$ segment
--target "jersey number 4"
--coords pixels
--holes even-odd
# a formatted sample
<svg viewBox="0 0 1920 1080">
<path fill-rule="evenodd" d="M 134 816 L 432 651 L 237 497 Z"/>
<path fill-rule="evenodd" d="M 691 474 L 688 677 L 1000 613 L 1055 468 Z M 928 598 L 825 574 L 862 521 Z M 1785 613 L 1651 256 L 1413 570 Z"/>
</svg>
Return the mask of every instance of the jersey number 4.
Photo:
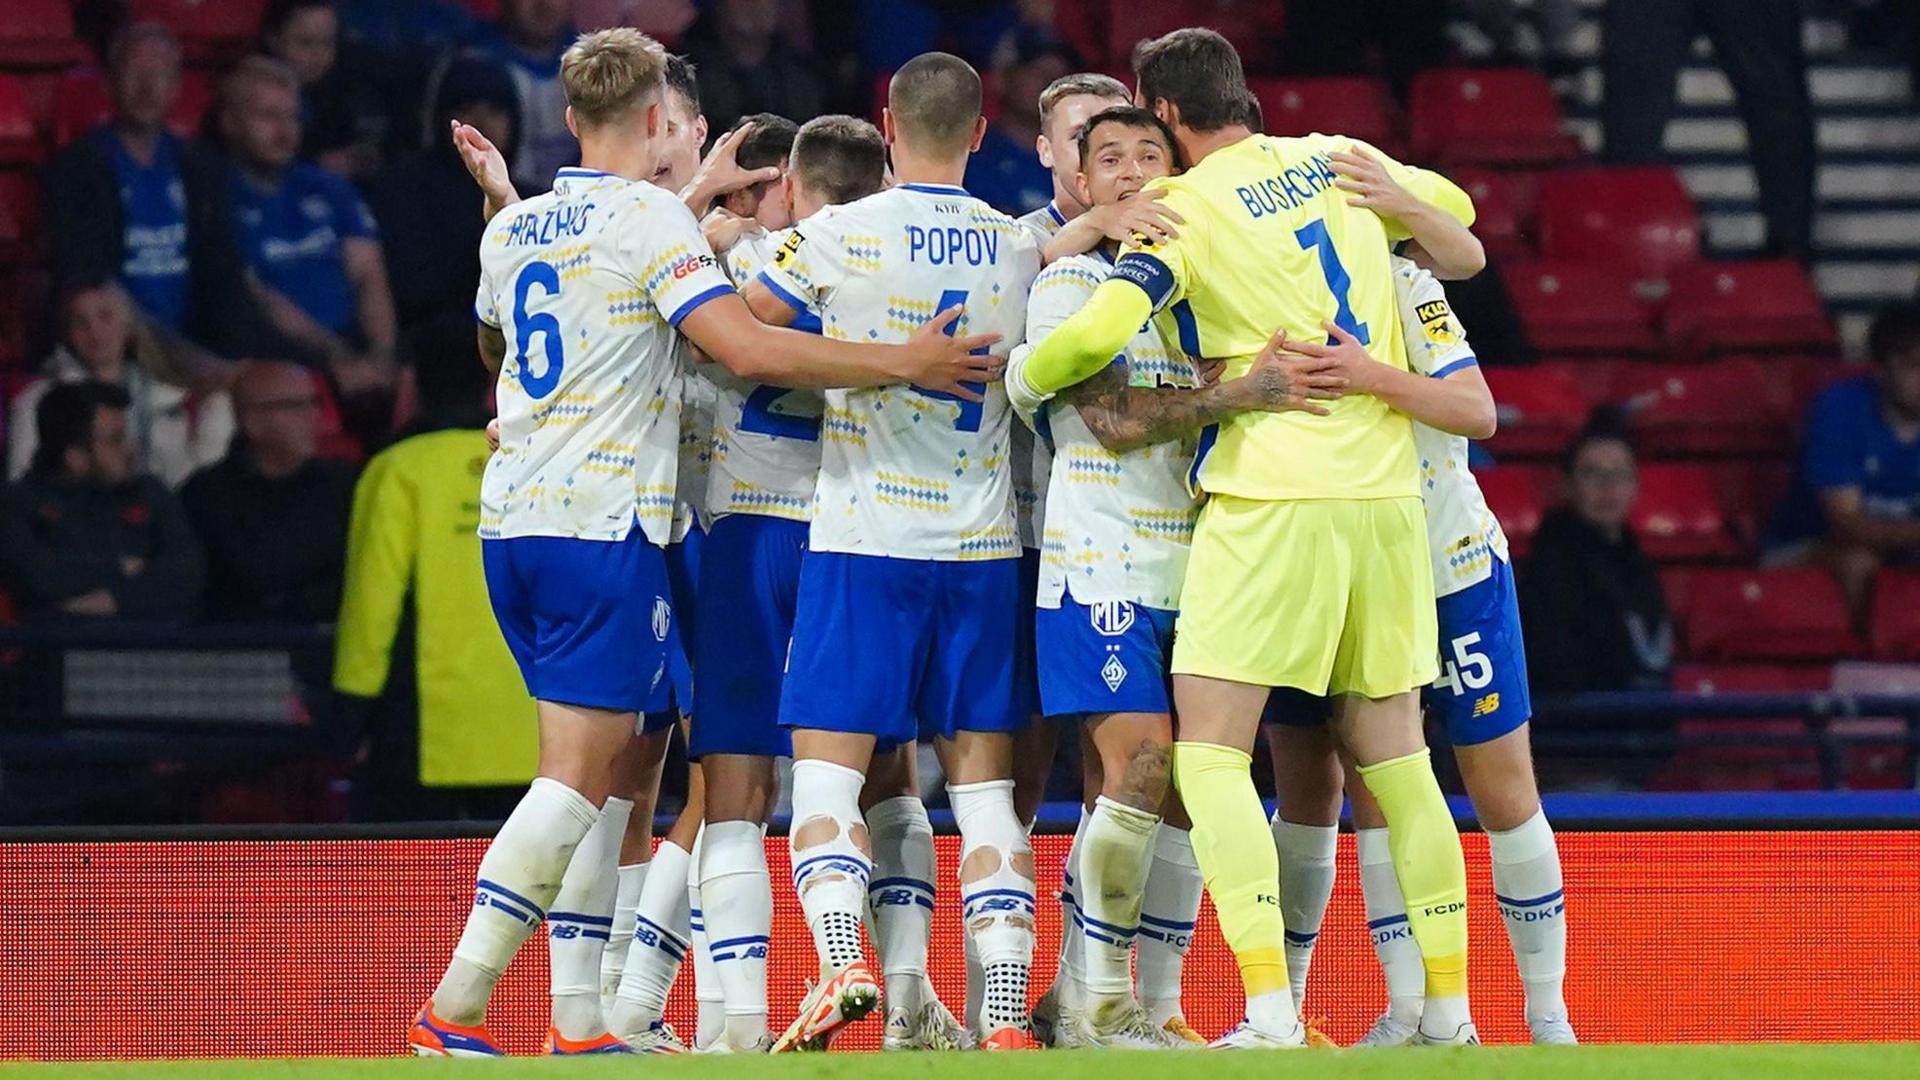
<svg viewBox="0 0 1920 1080">
<path fill-rule="evenodd" d="M 516 280 L 514 292 L 515 361 L 518 379 L 526 393 L 535 400 L 544 399 L 556 389 L 565 366 L 564 338 L 558 318 L 551 312 L 528 312 L 529 293 L 534 286 L 539 285 L 547 296 L 557 298 L 560 285 L 558 271 L 545 261 L 533 261 L 524 268 Z M 537 376 L 533 375 L 528 353 L 535 335 L 541 336 L 545 362 L 543 371 Z"/>
<path fill-rule="evenodd" d="M 1317 250 L 1319 261 L 1329 288 L 1337 303 L 1335 324 L 1353 336 L 1363 345 L 1370 345 L 1370 333 L 1368 325 L 1358 322 L 1349 302 L 1351 278 L 1332 242 L 1324 219 L 1317 219 L 1294 232 L 1302 250 Z"/>
<path fill-rule="evenodd" d="M 982 425 L 983 406 L 981 402 L 965 400 L 947 392 L 928 390 L 913 386 L 912 391 L 926 397 L 953 402 L 959 404 L 959 412 L 954 421 L 955 429 L 964 432 L 978 432 Z M 941 295 L 935 307 L 935 314 L 966 303 L 969 294 L 967 290 L 946 290 Z M 958 319 L 945 327 L 946 336 L 955 337 Z M 966 383 L 969 389 L 984 394 L 985 386 L 980 383 Z M 983 347 L 973 351 L 975 355 L 984 355 L 989 351 Z"/>
</svg>

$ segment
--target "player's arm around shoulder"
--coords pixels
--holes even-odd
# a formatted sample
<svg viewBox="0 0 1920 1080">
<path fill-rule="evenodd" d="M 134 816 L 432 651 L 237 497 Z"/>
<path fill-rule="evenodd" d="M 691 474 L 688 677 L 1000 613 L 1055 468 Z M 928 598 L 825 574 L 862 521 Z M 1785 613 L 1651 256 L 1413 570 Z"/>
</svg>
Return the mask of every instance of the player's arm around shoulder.
<svg viewBox="0 0 1920 1080">
<path fill-rule="evenodd" d="M 1346 379 L 1328 359 L 1286 356 L 1284 334 L 1274 335 L 1246 373 L 1238 378 L 1192 388 L 1131 386 L 1126 363 L 1119 359 L 1063 394 L 1105 449 L 1118 454 L 1158 443 L 1191 437 L 1207 426 L 1244 412 L 1303 412 L 1324 417 L 1328 411 L 1320 402 L 1337 399 L 1346 392 Z"/>
</svg>

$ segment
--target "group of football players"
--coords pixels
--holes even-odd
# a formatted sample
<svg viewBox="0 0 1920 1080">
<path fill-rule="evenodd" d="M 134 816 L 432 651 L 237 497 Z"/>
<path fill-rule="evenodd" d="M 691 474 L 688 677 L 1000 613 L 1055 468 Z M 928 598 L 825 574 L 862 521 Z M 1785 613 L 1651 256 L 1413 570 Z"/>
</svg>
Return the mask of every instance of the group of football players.
<svg viewBox="0 0 1920 1080">
<path fill-rule="evenodd" d="M 1467 469 L 1467 439 L 1491 434 L 1494 403 L 1437 278 L 1471 276 L 1484 264 L 1467 195 L 1344 136 L 1266 137 L 1232 45 L 1209 30 L 1181 30 L 1140 47 L 1135 93 L 1105 74 L 1069 74 L 1041 94 L 1039 156 L 1053 173 L 1053 200 L 1018 221 L 967 195 L 961 180 L 985 130 L 979 74 L 956 56 L 924 53 L 893 74 L 880 128 L 849 116 L 745 118 L 700 160 L 707 133 L 691 68 L 636 30 L 584 34 L 560 65 L 582 166 L 560 170 L 549 193 L 520 200 L 495 149 L 470 127 L 454 135 L 487 200 L 476 313 L 481 357 L 497 375 L 498 445 L 482 481 L 482 552 L 496 620 L 540 709 L 539 775 L 482 857 L 467 925 L 407 1040 L 418 1054 L 497 1055 L 484 1015 L 493 987 L 524 940 L 545 922 L 552 966 L 552 1054 L 687 1050 L 661 1016 L 680 962 L 694 954 L 699 1051 L 821 1050 L 845 1026 L 880 1010 L 888 1049 L 1203 1046 L 1180 1012 L 1181 970 L 1205 886 L 1243 975 L 1247 1016 L 1214 1047 L 1288 1047 L 1315 1040 L 1299 1012 L 1313 946 L 1333 884 L 1338 816 L 1350 797 L 1369 921 L 1390 996 L 1365 1045 L 1476 1042 L 1466 996 L 1466 878 L 1459 837 L 1424 747 L 1422 699 L 1447 728 L 1483 827 L 1536 1042 L 1573 1042 L 1561 991 L 1565 945 L 1559 862 L 1531 775 L 1524 662 L 1505 540 Z M 1063 872 L 1059 973 L 1030 1009 L 1028 982 L 1040 909 L 1029 830 L 1060 732 L 1082 740 L 1085 807 Z M 774 902 L 764 839 L 781 757 L 792 757 L 791 878 L 820 958 L 820 978 L 778 1038 L 769 1022 L 766 963 Z M 957 878 L 969 974 L 963 1019 L 950 1013 L 927 978 L 937 867 L 914 749 L 935 748 L 961 841 Z M 669 735 L 684 719 L 693 771 L 687 808 L 656 848 L 651 823 Z M 1250 754 L 1266 725 L 1281 806 L 1270 822 L 1254 788 Z"/>
</svg>

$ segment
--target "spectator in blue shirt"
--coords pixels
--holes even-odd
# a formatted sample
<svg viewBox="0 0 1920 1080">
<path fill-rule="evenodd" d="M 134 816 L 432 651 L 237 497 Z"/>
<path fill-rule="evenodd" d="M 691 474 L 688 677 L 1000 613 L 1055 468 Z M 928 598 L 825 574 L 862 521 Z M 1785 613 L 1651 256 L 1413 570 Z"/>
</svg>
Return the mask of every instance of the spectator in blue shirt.
<svg viewBox="0 0 1920 1080">
<path fill-rule="evenodd" d="M 1039 162 L 1037 144 L 1041 129 L 1038 103 L 1040 94 L 1052 81 L 1077 69 L 1074 58 L 1058 46 L 1040 45 L 1025 51 L 999 72 L 1000 107 L 968 165 L 964 183 L 970 193 L 1004 212 L 1017 216 L 1045 205 L 1051 197 L 1053 179 L 1050 170 Z"/>
<path fill-rule="evenodd" d="M 56 285 L 63 290 L 109 278 L 118 278 L 136 303 L 143 321 L 159 330 L 180 335 L 231 358 L 261 347 L 264 328 L 246 295 L 244 266 L 234 242 L 227 188 L 218 157 L 167 131 L 167 121 L 180 92 L 182 55 L 178 41 L 164 25 L 135 22 L 116 32 L 107 50 L 111 120 L 66 148 L 45 170 L 46 203 Z"/>
<path fill-rule="evenodd" d="M 234 159 L 233 196 L 241 244 L 257 280 L 257 292 L 278 331 L 327 363 L 345 393 L 385 383 L 396 336 L 394 306 L 373 215 L 347 181 L 314 165 L 294 160 L 300 138 L 298 76 L 278 60 L 255 55 L 241 62 L 223 88 L 221 126 Z"/>
<path fill-rule="evenodd" d="M 1832 568 L 1859 617 L 1865 612 L 1874 574 L 1883 563 L 1912 564 L 1920 554 L 1920 303 L 1899 303 L 1879 314 L 1869 336 L 1870 373 L 1832 385 L 1814 401 L 1809 411 L 1803 451 L 1793 490 L 1776 523 L 1768 561 L 1775 563 L 1816 562 Z"/>
<path fill-rule="evenodd" d="M 475 44 L 512 76 L 519 102 L 519 146 L 510 166 L 516 187 L 525 196 L 549 190 L 557 170 L 578 161 L 577 142 L 565 125 L 566 98 L 559 76 L 560 57 L 575 37 L 572 29 L 570 0 L 501 0 L 499 21 L 482 30 Z"/>
</svg>

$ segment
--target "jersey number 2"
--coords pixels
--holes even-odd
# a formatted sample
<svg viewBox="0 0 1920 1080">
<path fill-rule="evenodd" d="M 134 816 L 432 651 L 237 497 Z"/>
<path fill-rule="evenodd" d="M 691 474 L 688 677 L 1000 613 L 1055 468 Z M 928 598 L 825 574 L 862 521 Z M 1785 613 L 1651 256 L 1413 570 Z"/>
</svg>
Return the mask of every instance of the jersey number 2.
<svg viewBox="0 0 1920 1080">
<path fill-rule="evenodd" d="M 560 283 L 558 271 L 544 260 L 527 264 L 516 280 L 514 309 L 515 341 L 515 360 L 518 378 L 526 393 L 535 400 L 543 399 L 556 389 L 565 365 L 565 353 L 563 336 L 558 318 L 551 312 L 529 313 L 528 308 L 529 292 L 534 285 L 539 285 L 549 297 L 558 297 Z M 528 353 L 535 334 L 542 335 L 545 358 L 544 370 L 537 376 L 532 374 Z"/>
<path fill-rule="evenodd" d="M 1342 263 L 1329 235 L 1324 219 L 1317 219 L 1294 232 L 1302 250 L 1317 250 L 1319 261 L 1328 285 L 1337 303 L 1335 324 L 1352 335 L 1363 345 L 1370 345 L 1370 333 L 1367 325 L 1357 321 L 1350 304 L 1351 277 Z"/>
<path fill-rule="evenodd" d="M 914 392 L 926 397 L 955 402 L 959 405 L 960 411 L 954 422 L 955 429 L 964 432 L 979 432 L 982 424 L 983 406 L 981 402 L 964 400 L 950 393 L 913 387 Z M 941 295 L 935 307 L 936 315 L 953 307 L 964 305 L 969 294 L 967 290 L 946 290 Z M 945 336 L 954 337 L 958 319 L 945 327 Z M 985 386 L 981 383 L 966 383 L 967 388 L 984 394 Z M 974 350 L 974 355 L 985 355 L 988 350 L 984 347 Z"/>
</svg>

